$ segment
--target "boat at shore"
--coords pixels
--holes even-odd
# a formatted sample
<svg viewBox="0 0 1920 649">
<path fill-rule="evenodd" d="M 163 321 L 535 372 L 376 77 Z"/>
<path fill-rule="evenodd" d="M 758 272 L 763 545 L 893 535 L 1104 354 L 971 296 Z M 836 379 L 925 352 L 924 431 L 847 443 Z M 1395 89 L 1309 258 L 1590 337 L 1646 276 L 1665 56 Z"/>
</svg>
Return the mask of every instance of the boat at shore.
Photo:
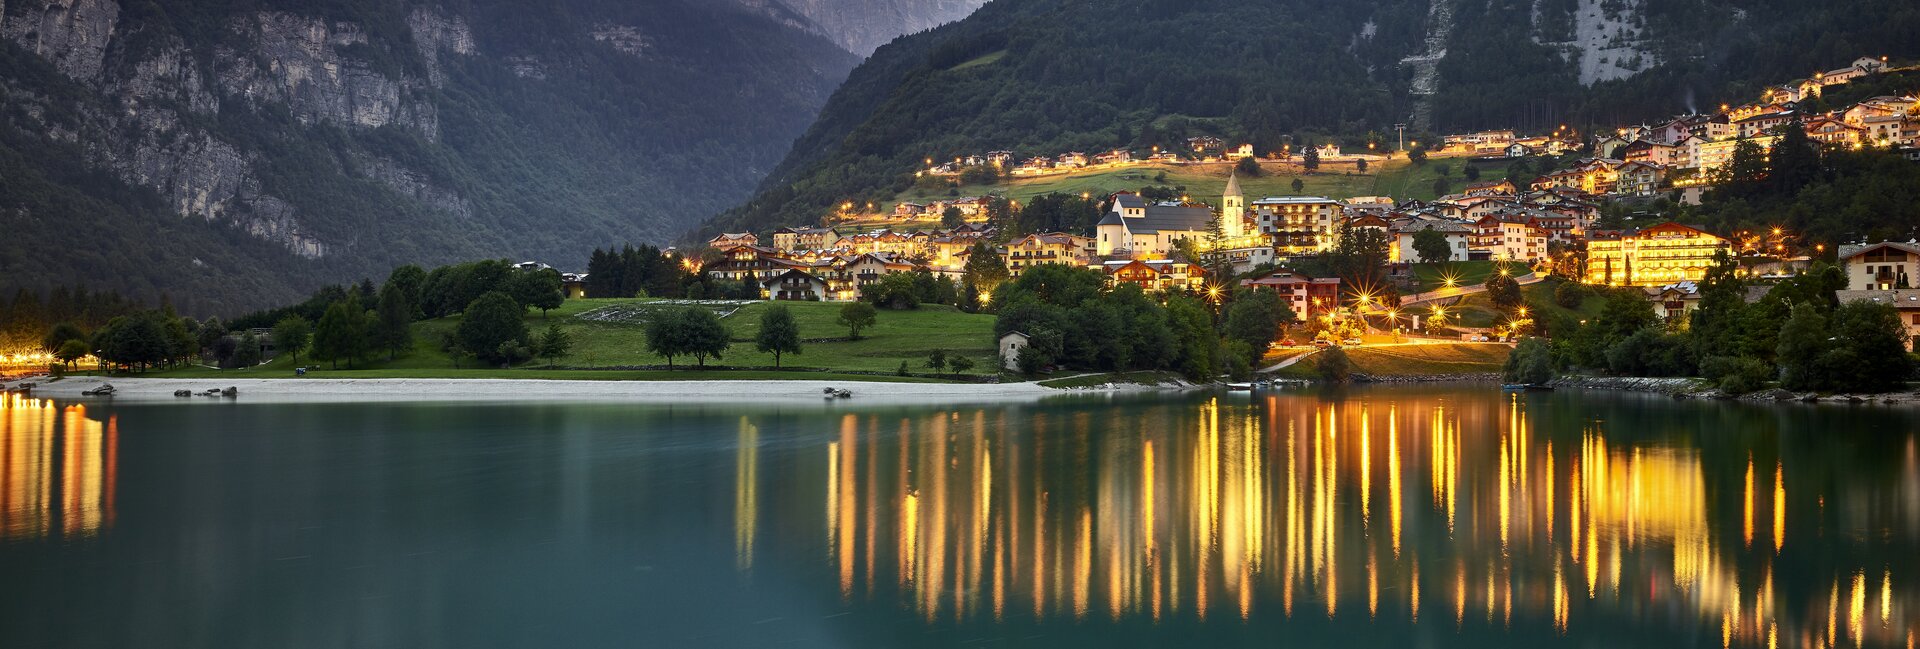
<svg viewBox="0 0 1920 649">
<path fill-rule="evenodd" d="M 1506 391 L 1553 391 L 1554 389 L 1551 385 L 1539 384 L 1502 384 L 1502 389 Z"/>
</svg>

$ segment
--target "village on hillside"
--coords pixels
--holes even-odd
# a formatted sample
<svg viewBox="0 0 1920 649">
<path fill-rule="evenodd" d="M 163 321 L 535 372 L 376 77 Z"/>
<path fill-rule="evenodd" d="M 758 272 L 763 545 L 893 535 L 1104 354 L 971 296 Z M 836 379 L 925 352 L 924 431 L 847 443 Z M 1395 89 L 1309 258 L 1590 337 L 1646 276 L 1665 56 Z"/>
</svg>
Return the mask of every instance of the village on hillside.
<svg viewBox="0 0 1920 649">
<path fill-rule="evenodd" d="M 1416 292 L 1411 265 L 1422 262 L 1493 262 L 1518 274 L 1552 274 L 1593 285 L 1641 287 L 1662 317 L 1680 319 L 1700 298 L 1697 286 L 1722 250 L 1739 257 L 1744 275 L 1761 280 L 1785 277 L 1807 266 L 1816 250 L 1800 248 L 1791 232 L 1710 232 L 1698 226 L 1667 222 L 1626 230 L 1597 228 L 1603 205 L 1660 195 L 1695 204 L 1745 146 L 1765 154 L 1796 124 L 1822 147 L 1895 149 L 1920 161 L 1920 103 L 1912 96 L 1875 96 L 1826 113 L 1803 112 L 1800 105 L 1846 83 L 1890 71 L 1884 59 L 1862 58 L 1847 66 L 1769 88 L 1752 103 L 1579 137 L 1565 130 L 1525 138 L 1508 129 L 1449 135 L 1430 150 L 1436 157 L 1507 158 L 1586 152 L 1587 156 L 1521 185 L 1506 179 L 1477 182 L 1432 200 L 1396 200 L 1391 197 L 1249 196 L 1238 175 L 1229 175 L 1225 191 L 1212 204 L 1187 195 L 1164 201 L 1121 190 L 1098 198 L 1102 215 L 1088 231 L 1006 233 L 992 214 L 1020 208 L 1000 195 L 898 203 L 889 214 L 900 221 L 940 219 L 944 227 L 899 232 L 887 227 L 849 232 L 822 226 L 722 234 L 706 242 L 706 256 L 686 262 L 716 280 L 757 283 L 765 300 L 859 301 L 887 275 L 921 271 L 956 282 L 984 261 L 1013 277 L 1038 264 L 1061 264 L 1098 269 L 1115 285 L 1130 282 L 1151 291 L 1216 292 L 1234 285 L 1278 292 L 1302 321 L 1353 311 L 1354 301 Z M 1018 159 L 1010 150 L 960 156 L 949 162 L 928 161 L 920 176 L 963 176 L 985 165 L 1001 176 L 1026 177 L 1146 164 L 1229 165 L 1257 155 L 1253 147 L 1204 136 L 1189 139 L 1185 151 L 1067 153 Z M 1845 297 L 1904 304 L 1902 319 L 1920 329 L 1920 290 L 1907 288 L 1907 273 L 1920 269 L 1920 246 L 1903 243 L 1847 245 L 1838 250 L 1849 277 L 1868 277 Z M 1306 271 L 1310 261 L 1356 239 L 1384 246 L 1379 285 L 1342 287 L 1340 279 Z M 1302 151 L 1272 151 L 1258 160 L 1388 161 L 1395 151 L 1351 153 L 1327 143 Z M 979 286 L 982 301 L 993 287 Z"/>
</svg>

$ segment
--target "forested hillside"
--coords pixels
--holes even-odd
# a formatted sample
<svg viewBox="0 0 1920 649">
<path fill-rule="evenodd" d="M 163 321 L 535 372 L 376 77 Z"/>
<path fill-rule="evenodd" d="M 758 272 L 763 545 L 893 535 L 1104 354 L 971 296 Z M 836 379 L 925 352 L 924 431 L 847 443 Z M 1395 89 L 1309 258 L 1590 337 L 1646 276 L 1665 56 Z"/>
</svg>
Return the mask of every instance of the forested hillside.
<svg viewBox="0 0 1920 649">
<path fill-rule="evenodd" d="M 667 240 L 714 210 L 739 202 L 786 151 L 856 60 L 784 6 L 692 0 L 566 0 L 538 3 L 474 0 L 460 2 L 236 0 L 169 2 L 150 0 L 4 0 L 0 5 L 0 238 L 0 289 L 75 284 L 119 291 L 151 305 L 164 292 L 186 313 L 223 312 L 287 301 L 325 282 L 355 279 L 399 264 L 509 257 L 578 268 L 596 245 Z"/>
<path fill-rule="evenodd" d="M 1349 0 L 1114 0 L 1096 5 L 1072 0 L 996 0 L 962 21 L 890 43 L 855 70 L 752 201 L 718 216 L 688 240 L 718 232 L 810 223 L 843 202 L 885 201 L 909 186 L 923 161 L 1004 148 L 1021 156 L 1178 146 L 1190 135 L 1218 135 L 1271 152 L 1290 142 L 1391 140 L 1394 123 L 1413 123 L 1409 138 L 1488 127 L 1543 132 L 1568 123 L 1585 132 L 1755 97 L 1764 86 L 1847 64 L 1863 54 L 1909 58 L 1920 53 L 1920 7 L 1896 0 L 1846 0 L 1830 3 L 1712 0 L 1631 1 L 1627 0 Z"/>
</svg>

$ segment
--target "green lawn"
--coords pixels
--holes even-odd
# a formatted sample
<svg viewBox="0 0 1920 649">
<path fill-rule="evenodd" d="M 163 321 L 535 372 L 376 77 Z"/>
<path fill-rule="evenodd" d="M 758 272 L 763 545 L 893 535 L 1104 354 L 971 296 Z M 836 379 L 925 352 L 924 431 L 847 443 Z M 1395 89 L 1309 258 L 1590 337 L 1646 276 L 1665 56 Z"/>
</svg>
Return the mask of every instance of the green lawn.
<svg viewBox="0 0 1920 649">
<path fill-rule="evenodd" d="M 1349 348 L 1345 350 L 1353 364 L 1353 372 L 1374 376 L 1407 376 L 1499 372 L 1503 367 L 1510 350 L 1506 345 L 1457 343 L 1453 344 L 1431 344 Z M 1279 376 L 1299 378 L 1317 378 L 1317 363 L 1321 357 L 1317 355 L 1276 372 Z"/>
<path fill-rule="evenodd" d="M 964 313 L 948 306 L 928 305 L 912 311 L 880 310 L 876 323 L 857 341 L 804 342 L 801 354 L 784 356 L 782 365 L 788 368 L 892 372 L 905 360 L 913 373 L 927 373 L 926 358 L 934 349 L 975 360 L 974 375 L 996 374 L 997 351 L 992 334 L 994 315 Z M 554 324 L 574 337 L 573 355 L 559 360 L 560 366 L 586 369 L 665 365 L 667 360 L 645 351 L 644 319 L 662 309 L 682 307 L 669 301 L 646 299 L 582 299 L 569 301 L 545 317 L 531 310 L 525 320 L 535 337 Z M 344 362 L 338 371 L 328 370 L 333 365 L 302 358 L 300 364 L 318 368 L 309 375 L 360 377 L 391 376 L 432 376 L 474 369 L 471 357 L 462 361 L 460 370 L 441 348 L 443 337 L 457 329 L 459 316 L 415 323 L 413 351 L 388 362 L 384 355 L 349 372 Z M 753 349 L 760 316 L 772 303 L 766 302 L 714 304 L 710 308 L 723 312 L 733 343 L 725 355 L 709 363 L 739 367 L 771 367 L 774 356 Z M 781 302 L 794 312 L 803 340 L 845 338 L 848 330 L 836 322 L 843 303 Z M 725 372 L 724 378 L 832 378 L 813 373 Z M 284 356 L 251 371 L 270 376 L 287 376 L 295 363 Z M 234 371 L 193 368 L 169 371 L 163 376 L 237 376 Z M 528 378 L 527 372 L 546 367 L 547 360 L 538 359 L 510 372 L 514 378 Z M 649 372 L 628 372 L 603 378 L 649 378 Z M 704 378 L 692 371 L 655 378 Z M 602 378 L 564 370 L 558 376 Z M 692 366 L 694 358 L 675 358 L 677 365 Z"/>
<path fill-rule="evenodd" d="M 304 378 L 337 379 L 372 379 L 395 378 L 445 379 L 611 380 L 813 380 L 921 383 L 947 383 L 939 379 L 810 371 L 734 370 L 591 370 L 546 369 L 542 366 L 534 365 L 511 370 L 431 368 L 423 369 L 312 369 Z M 190 368 L 134 375 L 158 378 L 220 379 L 247 378 L 295 378 L 290 363 L 277 362 L 246 370 L 216 370 L 208 368 Z"/>
<path fill-rule="evenodd" d="M 1454 278 L 1456 286 L 1468 286 L 1484 283 L 1496 270 L 1496 262 L 1488 261 L 1463 261 L 1465 262 L 1427 263 L 1413 264 L 1412 269 L 1416 285 L 1416 292 L 1426 292 L 1441 288 L 1446 285 L 1444 280 L 1448 277 Z"/>
<path fill-rule="evenodd" d="M 1593 295 L 1586 296 L 1579 308 L 1569 309 L 1558 305 L 1553 299 L 1554 291 L 1567 280 L 1549 278 L 1540 282 L 1522 286 L 1522 293 L 1527 304 L 1548 309 L 1550 313 L 1568 315 L 1577 320 L 1591 319 L 1597 316 L 1603 305 L 1603 299 Z M 1469 327 L 1493 327 L 1500 321 L 1499 312 L 1484 292 L 1465 297 L 1448 309 L 1458 316 L 1457 324 Z"/>
</svg>

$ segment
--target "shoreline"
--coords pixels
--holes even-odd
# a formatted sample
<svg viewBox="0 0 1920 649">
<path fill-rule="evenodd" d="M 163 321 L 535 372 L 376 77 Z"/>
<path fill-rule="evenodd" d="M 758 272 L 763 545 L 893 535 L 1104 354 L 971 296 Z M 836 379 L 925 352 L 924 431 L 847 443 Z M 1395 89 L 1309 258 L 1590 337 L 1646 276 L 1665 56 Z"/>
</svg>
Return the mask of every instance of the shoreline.
<svg viewBox="0 0 1920 649">
<path fill-rule="evenodd" d="M 1552 380 L 1548 385 L 1560 387 L 1620 391 L 1664 395 L 1677 399 L 1694 399 L 1759 403 L 1862 404 L 1906 406 L 1920 405 L 1920 392 L 1913 391 L 1870 394 L 1795 392 L 1776 387 L 1745 394 L 1730 394 L 1708 385 L 1704 379 L 1683 378 L 1564 376 Z"/>
<path fill-rule="evenodd" d="M 34 397 L 76 400 L 200 403 L 344 402 L 471 401 L 502 402 L 575 401 L 587 402 L 799 404 L 823 402 L 825 388 L 851 390 L 853 398 L 832 402 L 861 404 L 910 404 L 1032 400 L 1075 393 L 1029 382 L 982 384 L 946 383 L 899 383 L 815 380 L 737 380 L 631 381 L 547 379 L 423 379 L 389 378 L 351 379 L 303 378 L 195 379 L 80 376 L 50 382 L 40 379 L 29 394 Z M 198 396 L 204 390 L 236 387 L 237 398 Z M 117 391 L 110 397 L 81 395 L 103 383 L 111 383 Z M 191 390 L 193 397 L 175 397 L 175 390 Z"/>
</svg>

